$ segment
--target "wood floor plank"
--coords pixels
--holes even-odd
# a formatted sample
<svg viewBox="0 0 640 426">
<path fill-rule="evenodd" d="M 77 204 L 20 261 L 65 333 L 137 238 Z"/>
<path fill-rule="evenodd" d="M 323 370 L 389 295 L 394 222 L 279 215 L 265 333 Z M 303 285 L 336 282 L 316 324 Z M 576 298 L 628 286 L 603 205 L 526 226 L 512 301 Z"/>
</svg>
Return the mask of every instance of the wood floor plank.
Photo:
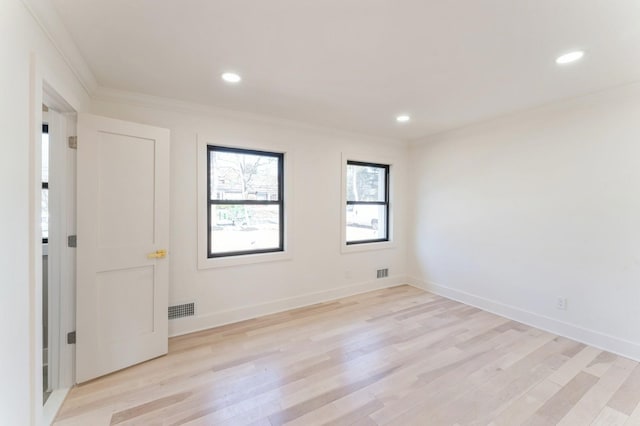
<svg viewBox="0 0 640 426">
<path fill-rule="evenodd" d="M 574 346 L 574 350 L 564 354 L 570 358 L 567 362 L 551 375 L 549 379 L 561 386 L 565 386 L 570 381 L 602 352 L 598 349 L 581 344 Z"/>
<path fill-rule="evenodd" d="M 640 401 L 640 365 L 636 365 L 631 374 L 625 382 L 613 396 L 607 405 L 611 408 L 630 416 Z"/>
<path fill-rule="evenodd" d="M 501 390 L 511 398 L 521 393 L 529 387 L 529 381 L 535 382 L 551 374 L 553 368 L 558 366 L 567 358 L 561 353 L 577 344 L 566 339 L 560 339 L 556 338 L 528 355 L 505 370 L 493 368 L 482 368 L 468 375 L 465 380 L 467 388 L 463 390 L 454 388 L 450 394 L 440 392 L 426 401 L 421 402 L 413 409 L 392 421 L 399 424 L 410 423 L 428 414 L 435 424 L 452 424 L 458 422 L 466 424 L 485 416 L 489 412 L 498 408 L 506 397 L 501 394 Z M 460 411 L 458 407 L 466 407 Z M 482 394 L 482 398 L 477 397 Z"/>
<path fill-rule="evenodd" d="M 547 379 L 538 383 L 522 395 L 504 406 L 488 423 L 492 426 L 509 426 L 522 424 L 533 416 L 534 413 L 563 387 Z"/>
<path fill-rule="evenodd" d="M 590 424 L 593 426 L 622 426 L 626 423 L 628 419 L 627 415 L 609 407 L 604 407 L 597 418 Z"/>
<path fill-rule="evenodd" d="M 593 385 L 597 382 L 598 378 L 588 373 L 580 372 L 541 407 L 536 412 L 529 420 L 524 423 L 526 425 L 556 425 L 588 391 Z"/>
<path fill-rule="evenodd" d="M 599 415 L 613 395 L 628 377 L 633 369 L 635 363 L 629 360 L 615 356 L 609 357 L 600 357 L 599 363 L 608 362 L 610 367 L 601 375 L 599 380 L 573 407 L 559 423 L 560 426 L 568 426 L 584 424 L 591 424 Z M 592 364 L 583 370 L 586 371 L 594 365 Z M 617 361 L 611 364 L 610 361 Z"/>
<path fill-rule="evenodd" d="M 357 421 L 382 407 L 382 403 L 369 393 L 365 392 L 361 389 L 342 398 L 320 407 L 292 421 L 285 423 L 289 426 L 305 426 L 311 424 L 344 425 L 348 425 Z"/>
<path fill-rule="evenodd" d="M 423 413 L 436 409 L 462 393 L 468 391 L 498 372 L 494 369 L 484 367 L 494 359 L 509 351 L 513 347 L 518 344 L 519 333 L 507 332 L 474 348 L 474 352 L 462 352 L 454 356 L 445 357 L 443 363 L 422 366 L 426 371 L 417 375 L 417 379 L 407 391 L 403 392 L 393 388 L 375 394 L 386 404 L 384 408 L 370 415 L 372 419 L 380 424 L 402 424 L 424 416 Z"/>
<path fill-rule="evenodd" d="M 255 425 L 259 426 L 290 425 L 490 425 L 494 426 L 620 424 L 640 426 L 640 366 L 635 362 L 409 286 L 399 286 L 283 312 L 170 339 L 168 355 L 109 375 L 72 389 L 55 421 L 55 426 L 150 425 L 176 426 L 181 425 Z"/>
<path fill-rule="evenodd" d="M 621 358 L 614 354 L 604 351 L 602 351 L 598 356 L 585 367 L 583 371 L 584 371 L 595 376 L 600 377 L 617 361 Z"/>
<path fill-rule="evenodd" d="M 625 423 L 625 426 L 636 426 L 640 425 L 640 405 L 638 405 L 634 410 Z"/>
</svg>

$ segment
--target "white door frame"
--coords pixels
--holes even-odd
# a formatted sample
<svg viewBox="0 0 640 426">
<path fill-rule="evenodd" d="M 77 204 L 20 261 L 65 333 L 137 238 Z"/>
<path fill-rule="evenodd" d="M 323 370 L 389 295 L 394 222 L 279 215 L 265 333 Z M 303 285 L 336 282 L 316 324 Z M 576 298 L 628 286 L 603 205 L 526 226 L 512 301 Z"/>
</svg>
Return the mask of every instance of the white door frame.
<svg viewBox="0 0 640 426">
<path fill-rule="evenodd" d="M 43 388 L 42 365 L 43 361 L 42 300 L 43 287 L 42 278 L 42 241 L 40 225 L 41 205 L 41 162 L 42 126 L 43 120 L 42 105 L 46 104 L 63 114 L 59 124 L 67 128 L 66 133 L 75 133 L 75 108 L 63 98 L 55 88 L 47 82 L 35 54 L 31 58 L 30 80 L 31 84 L 29 156 L 29 174 L 30 178 L 29 191 L 29 220 L 31 224 L 29 232 L 29 281 L 32 290 L 30 299 L 31 325 L 31 375 L 30 379 L 31 395 L 31 423 L 37 425 L 51 423 L 70 388 L 74 383 L 74 375 L 75 346 L 66 344 L 66 332 L 75 329 L 75 253 L 64 250 L 60 251 L 57 274 L 61 283 L 54 297 L 59 301 L 58 313 L 50 313 L 49 328 L 55 327 L 59 332 L 50 333 L 51 337 L 55 336 L 58 350 L 51 358 L 57 359 L 58 366 L 57 387 L 43 406 Z M 59 202 L 54 213 L 57 217 L 66 218 L 66 229 L 60 229 L 60 246 L 67 239 L 63 234 L 71 230 L 70 223 L 75 227 L 75 191 L 71 191 L 70 196 L 65 195 L 63 200 Z M 59 189 L 62 194 L 69 194 L 69 180 L 75 180 L 75 153 L 68 153 L 58 156 L 56 167 L 59 181 L 68 183 Z"/>
<path fill-rule="evenodd" d="M 51 292 L 49 296 L 55 307 L 49 311 L 49 323 L 56 325 L 49 330 L 49 347 L 53 350 L 48 359 L 59 368 L 52 378 L 54 389 L 69 388 L 75 383 L 73 362 L 74 346 L 66 343 L 66 334 L 75 329 L 75 248 L 68 247 L 67 240 L 68 235 L 75 235 L 76 223 L 75 187 L 76 151 L 68 147 L 68 137 L 76 135 L 76 116 L 74 112 L 60 112 L 61 104 L 52 101 L 45 91 L 45 104 L 52 105 L 49 112 L 50 162 L 49 210 L 50 214 L 49 263 L 49 280 Z"/>
</svg>

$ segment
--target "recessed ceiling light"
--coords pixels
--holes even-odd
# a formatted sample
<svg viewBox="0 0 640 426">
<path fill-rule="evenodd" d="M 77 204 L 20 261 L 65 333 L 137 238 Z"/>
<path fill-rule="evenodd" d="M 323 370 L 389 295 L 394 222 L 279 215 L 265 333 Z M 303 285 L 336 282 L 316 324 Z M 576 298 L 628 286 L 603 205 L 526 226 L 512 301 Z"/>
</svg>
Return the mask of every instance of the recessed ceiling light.
<svg viewBox="0 0 640 426">
<path fill-rule="evenodd" d="M 227 72 L 222 74 L 222 78 L 225 82 L 230 83 L 239 83 L 241 80 L 241 76 L 235 73 L 229 72 Z"/>
<path fill-rule="evenodd" d="M 409 121 L 411 119 L 409 115 L 406 115 L 402 114 L 404 115 L 399 115 L 396 117 L 396 121 L 400 123 L 405 123 Z"/>
<path fill-rule="evenodd" d="M 582 51 L 575 51 L 564 54 L 560 56 L 556 59 L 556 63 L 560 65 L 571 63 L 576 61 L 580 59 L 584 56 L 584 52 Z"/>
</svg>

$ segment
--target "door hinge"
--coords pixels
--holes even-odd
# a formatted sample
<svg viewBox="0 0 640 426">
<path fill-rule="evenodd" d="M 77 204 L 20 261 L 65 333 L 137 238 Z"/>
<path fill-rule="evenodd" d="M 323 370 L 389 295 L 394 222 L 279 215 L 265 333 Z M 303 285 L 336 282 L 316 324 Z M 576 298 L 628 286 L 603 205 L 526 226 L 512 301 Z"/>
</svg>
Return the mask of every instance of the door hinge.
<svg viewBox="0 0 640 426">
<path fill-rule="evenodd" d="M 69 148 L 73 149 L 77 149 L 78 143 L 78 141 L 77 136 L 69 136 L 68 139 L 68 144 Z"/>
<path fill-rule="evenodd" d="M 75 235 L 72 235 L 68 236 L 68 247 L 72 248 L 76 248 L 77 246 L 77 236 Z"/>
<path fill-rule="evenodd" d="M 76 331 L 72 331 L 72 332 L 67 333 L 67 344 L 75 344 L 76 342 Z"/>
</svg>

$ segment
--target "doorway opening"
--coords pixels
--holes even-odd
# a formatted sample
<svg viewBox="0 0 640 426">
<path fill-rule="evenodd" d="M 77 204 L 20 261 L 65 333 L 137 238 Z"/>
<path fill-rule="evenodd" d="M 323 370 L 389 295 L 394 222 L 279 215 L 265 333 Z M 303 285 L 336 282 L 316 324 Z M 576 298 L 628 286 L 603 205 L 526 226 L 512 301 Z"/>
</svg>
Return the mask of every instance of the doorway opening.
<svg viewBox="0 0 640 426">
<path fill-rule="evenodd" d="M 40 364 L 42 395 L 43 419 L 45 423 L 52 421 L 68 390 L 75 382 L 74 372 L 75 346 L 67 342 L 67 334 L 75 329 L 75 248 L 68 246 L 68 237 L 75 235 L 76 207 L 76 150 L 69 147 L 69 137 L 76 135 L 77 114 L 73 108 L 44 81 L 42 95 L 42 134 L 38 144 L 40 181 L 40 214 L 36 216 L 41 233 L 42 254 L 36 261 L 41 262 L 41 283 L 38 287 L 41 304 L 38 308 L 41 318 L 37 323 L 43 335 L 38 339 L 39 351 L 42 356 Z"/>
<path fill-rule="evenodd" d="M 51 382 L 49 376 L 49 355 L 48 351 L 49 331 L 49 322 L 48 313 L 49 309 L 48 288 L 48 216 L 49 218 L 48 185 L 49 155 L 49 140 L 47 116 L 48 107 L 44 106 L 43 111 L 42 138 L 41 151 L 41 219 L 42 243 L 42 327 L 43 331 L 42 336 L 43 351 L 42 356 L 43 394 L 43 403 L 44 405 L 51 394 Z"/>
</svg>

